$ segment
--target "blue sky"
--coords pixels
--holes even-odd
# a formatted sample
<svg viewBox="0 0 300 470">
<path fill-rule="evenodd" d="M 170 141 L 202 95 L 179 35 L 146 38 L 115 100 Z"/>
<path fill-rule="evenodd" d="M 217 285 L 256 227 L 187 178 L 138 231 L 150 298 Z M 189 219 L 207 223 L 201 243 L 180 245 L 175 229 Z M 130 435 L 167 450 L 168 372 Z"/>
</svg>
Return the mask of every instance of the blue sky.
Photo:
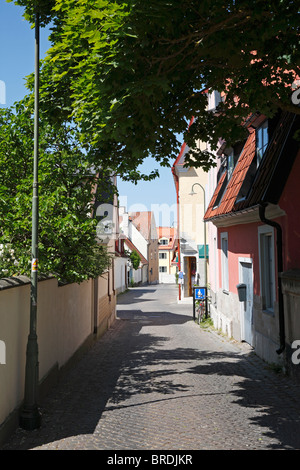
<svg viewBox="0 0 300 470">
<path fill-rule="evenodd" d="M 34 31 L 22 16 L 23 9 L 4 0 L 0 0 L 0 106 L 11 106 L 14 102 L 23 98 L 27 93 L 25 85 L 25 77 L 34 71 Z M 118 180 L 118 186 L 121 205 L 126 205 L 127 210 L 153 210 L 157 225 L 172 225 L 176 217 L 176 193 L 171 168 L 160 168 L 156 161 L 149 158 L 144 163 L 141 168 L 144 173 L 149 173 L 154 169 L 159 169 L 160 178 L 150 182 L 141 182 L 136 185 Z M 50 32 L 46 29 L 41 29 L 40 38 L 41 59 L 47 51 L 49 44 L 47 40 Z M 3 98 L 5 93 L 5 101 Z"/>
</svg>

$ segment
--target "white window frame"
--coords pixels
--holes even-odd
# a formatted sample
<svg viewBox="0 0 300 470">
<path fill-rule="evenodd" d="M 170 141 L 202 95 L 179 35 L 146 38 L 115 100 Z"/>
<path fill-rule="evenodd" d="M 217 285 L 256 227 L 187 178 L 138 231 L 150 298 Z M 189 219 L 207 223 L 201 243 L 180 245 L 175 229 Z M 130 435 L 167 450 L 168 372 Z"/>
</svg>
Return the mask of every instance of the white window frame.
<svg viewBox="0 0 300 470">
<path fill-rule="evenodd" d="M 228 292 L 229 292 L 229 277 L 228 256 L 228 232 L 223 232 L 220 234 L 221 252 L 221 269 L 222 283 L 222 287 L 223 291 Z M 226 239 L 227 245 L 227 252 L 225 255 L 224 251 L 223 246 Z"/>
<path fill-rule="evenodd" d="M 263 310 L 272 313 L 274 312 L 274 304 L 276 300 L 275 268 L 276 270 L 275 261 L 275 247 L 274 228 L 267 225 L 258 227 L 259 264 L 260 274 L 260 290 Z M 269 243 L 269 253 L 266 249 L 267 236 Z"/>
<path fill-rule="evenodd" d="M 231 150 L 227 157 L 227 167 L 228 181 L 231 177 L 234 169 L 234 150 L 232 147 Z"/>
<path fill-rule="evenodd" d="M 162 273 L 167 273 L 167 266 L 159 266 L 159 272 Z"/>
<path fill-rule="evenodd" d="M 257 163 L 257 167 L 259 166 L 261 162 L 269 141 L 268 128 L 268 120 L 265 120 L 256 130 L 256 147 Z M 259 141 L 260 138 L 260 143 Z"/>
</svg>

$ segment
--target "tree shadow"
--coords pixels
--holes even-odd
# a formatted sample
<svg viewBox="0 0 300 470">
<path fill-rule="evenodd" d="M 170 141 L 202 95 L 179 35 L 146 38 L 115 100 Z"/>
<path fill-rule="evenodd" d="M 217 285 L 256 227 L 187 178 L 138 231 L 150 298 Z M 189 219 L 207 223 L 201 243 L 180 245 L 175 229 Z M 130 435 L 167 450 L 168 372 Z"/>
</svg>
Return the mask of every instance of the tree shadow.
<svg viewBox="0 0 300 470">
<path fill-rule="evenodd" d="M 168 325 L 179 325 L 192 319 L 186 315 L 173 314 L 169 312 L 144 312 L 135 310 L 133 315 L 118 319 L 112 327 L 59 383 L 41 404 L 42 422 L 41 428 L 35 431 L 27 432 L 19 429 L 9 442 L 2 448 L 16 450 L 29 449 L 60 440 L 80 435 L 93 434 L 104 412 L 125 408 L 134 408 L 143 404 L 165 402 L 191 397 L 196 399 L 206 395 L 217 401 L 219 396 L 228 392 L 212 387 L 195 394 L 195 388 L 185 377 L 210 377 L 212 384 L 214 376 L 224 378 L 231 376 L 235 378 L 235 385 L 229 392 L 237 407 L 263 409 L 263 412 L 249 418 L 253 424 L 266 429 L 265 435 L 277 440 L 281 445 L 273 445 L 269 448 L 300 449 L 299 431 L 300 417 L 300 390 L 298 385 L 264 367 L 262 362 L 254 353 L 244 354 L 230 350 L 203 350 L 197 346 L 169 348 L 170 337 L 140 331 L 144 328 L 143 318 L 149 326 Z"/>
<path fill-rule="evenodd" d="M 148 301 L 155 300 L 154 298 L 152 299 L 147 297 L 143 299 L 142 297 L 147 295 L 148 294 L 154 294 L 156 291 L 156 289 L 152 289 L 140 287 L 136 287 L 134 288 L 130 288 L 129 290 L 118 297 L 118 305 L 126 305 L 139 302 L 144 302 Z"/>
</svg>

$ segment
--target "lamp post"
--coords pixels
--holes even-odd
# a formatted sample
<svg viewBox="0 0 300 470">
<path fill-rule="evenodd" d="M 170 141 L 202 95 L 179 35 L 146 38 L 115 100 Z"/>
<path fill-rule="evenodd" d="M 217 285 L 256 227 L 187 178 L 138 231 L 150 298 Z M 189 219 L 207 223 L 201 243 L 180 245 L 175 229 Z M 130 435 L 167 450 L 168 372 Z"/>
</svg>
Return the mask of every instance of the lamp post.
<svg viewBox="0 0 300 470">
<path fill-rule="evenodd" d="M 35 112 L 34 129 L 34 154 L 33 177 L 32 217 L 32 256 L 31 279 L 30 325 L 30 329 L 28 338 L 26 356 L 25 383 L 24 402 L 20 417 L 20 427 L 26 430 L 32 430 L 40 427 L 40 415 L 37 403 L 38 379 L 38 348 L 36 328 L 37 312 L 37 295 L 38 273 L 38 206 L 39 202 L 38 195 L 38 177 L 39 135 L 39 14 L 37 11 L 35 25 L 35 101 L 34 108 Z"/>
<path fill-rule="evenodd" d="M 207 256 L 206 237 L 206 229 L 205 222 L 203 222 L 204 224 L 204 255 L 205 263 L 204 267 L 205 281 L 205 287 L 207 287 Z M 197 194 L 194 190 L 194 186 L 199 185 L 203 192 L 204 203 L 204 215 L 205 213 L 206 203 L 205 194 L 205 190 L 201 184 L 199 183 L 194 183 L 192 186 L 191 192 L 189 194 L 193 196 L 193 195 Z"/>
</svg>

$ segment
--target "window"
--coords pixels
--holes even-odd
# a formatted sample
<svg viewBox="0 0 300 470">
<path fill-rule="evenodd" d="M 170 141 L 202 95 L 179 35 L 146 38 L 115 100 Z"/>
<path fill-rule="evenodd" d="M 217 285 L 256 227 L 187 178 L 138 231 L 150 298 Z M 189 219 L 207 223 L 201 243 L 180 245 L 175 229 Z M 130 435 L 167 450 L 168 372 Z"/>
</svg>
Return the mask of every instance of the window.
<svg viewBox="0 0 300 470">
<path fill-rule="evenodd" d="M 234 157 L 233 150 L 227 157 L 227 164 L 228 180 L 231 176 L 234 168 Z"/>
<path fill-rule="evenodd" d="M 274 310 L 275 292 L 275 271 L 274 248 L 274 231 L 272 227 L 267 226 L 259 227 L 259 248 L 260 270 L 260 285 L 263 309 L 272 311 Z"/>
<path fill-rule="evenodd" d="M 225 189 L 227 186 L 228 179 L 226 174 L 222 183 L 221 187 L 217 196 L 214 204 L 214 208 L 218 207 L 221 201 L 225 191 Z"/>
<path fill-rule="evenodd" d="M 229 291 L 229 286 L 228 265 L 228 234 L 228 232 L 221 233 L 221 264 L 222 272 L 221 270 L 222 276 L 222 289 L 227 292 Z"/>
<path fill-rule="evenodd" d="M 168 239 L 161 239 L 159 242 L 160 245 L 168 245 L 169 242 Z"/>
<path fill-rule="evenodd" d="M 256 151 L 257 161 L 257 165 L 258 167 L 262 159 L 268 144 L 268 121 L 265 121 L 260 127 L 256 129 Z"/>
<path fill-rule="evenodd" d="M 231 147 L 226 149 L 225 151 L 227 163 L 226 161 L 228 180 L 231 178 L 233 171 L 238 160 L 243 150 L 245 144 L 245 140 L 238 142 Z"/>
<path fill-rule="evenodd" d="M 167 253 L 159 253 L 159 259 L 167 259 Z"/>
<path fill-rule="evenodd" d="M 160 266 L 159 268 L 159 272 L 164 273 L 162 272 L 167 272 L 167 267 L 165 266 Z"/>
</svg>

